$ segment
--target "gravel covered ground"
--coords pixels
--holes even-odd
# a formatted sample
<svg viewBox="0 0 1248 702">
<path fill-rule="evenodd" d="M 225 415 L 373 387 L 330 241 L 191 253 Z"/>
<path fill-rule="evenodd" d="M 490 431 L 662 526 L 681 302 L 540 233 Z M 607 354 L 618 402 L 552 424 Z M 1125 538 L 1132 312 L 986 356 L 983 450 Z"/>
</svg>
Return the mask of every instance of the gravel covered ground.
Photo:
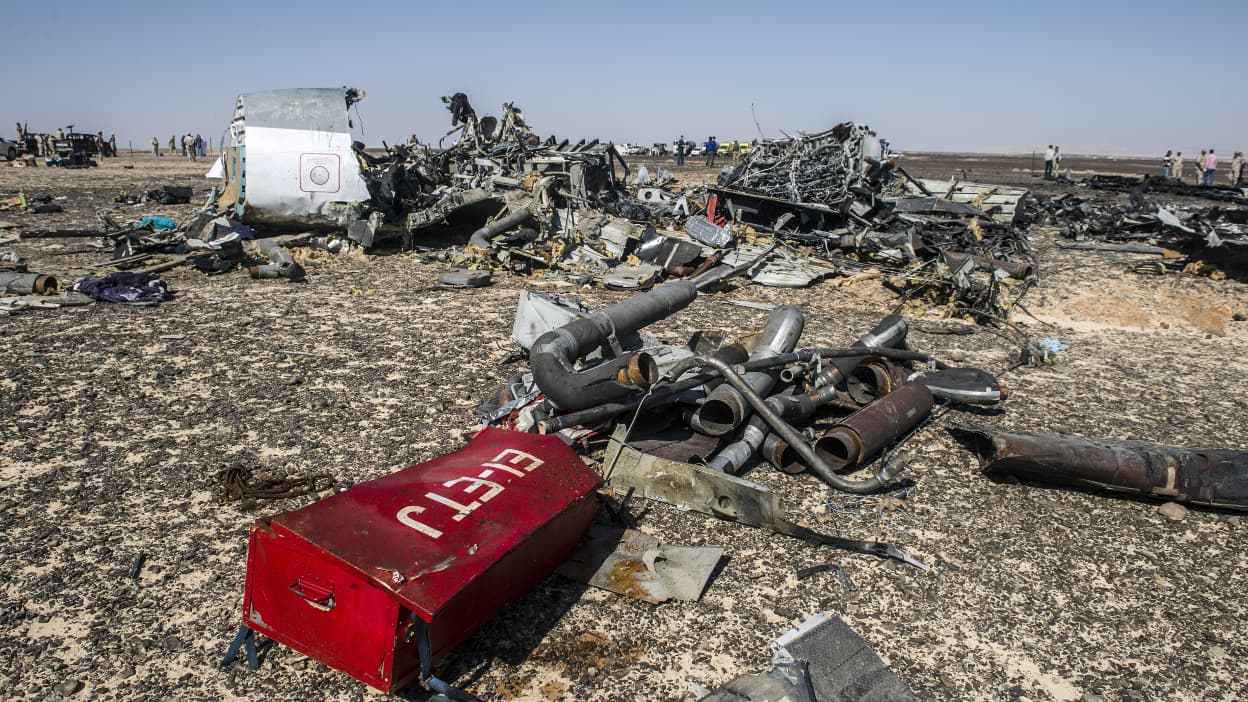
<svg viewBox="0 0 1248 702">
<path fill-rule="evenodd" d="M 1232 317 L 1248 311 L 1244 284 L 1192 276 L 1144 276 L 1127 270 L 1141 256 L 1060 251 L 1051 233 L 1034 231 L 1042 276 L 1015 320 L 1031 337 L 1054 336 L 1070 346 L 1058 365 L 1005 372 L 1012 399 L 997 411 L 945 414 L 909 440 L 911 487 L 903 499 L 851 498 L 834 494 L 817 480 L 758 468 L 750 476 L 782 493 L 791 513 L 830 533 L 897 542 L 934 567 L 925 572 L 651 504 L 633 504 L 640 528 L 671 544 L 725 546 L 728 558 L 701 600 L 652 606 L 552 576 L 459 648 L 445 674 L 485 699 L 672 700 L 770 666 L 769 641 L 819 610 L 842 615 L 923 699 L 1232 700 L 1248 698 L 1248 557 L 1243 516 L 1197 508 L 1164 513 L 1155 501 L 988 479 L 941 425 L 961 417 L 1009 428 L 1248 450 L 1248 324 Z M 527 287 L 578 296 L 595 308 L 628 295 L 505 276 L 484 289 L 457 291 L 432 288 L 445 266 L 420 253 L 309 258 L 307 284 L 251 280 L 240 270 L 211 278 L 186 267 L 164 274 L 178 297 L 156 307 L 101 304 L 0 317 L 0 559 L 0 699 L 100 699 L 354 700 L 380 696 L 352 679 L 280 646 L 267 647 L 259 671 L 217 665 L 240 622 L 248 521 L 305 505 L 312 496 L 265 503 L 222 503 L 217 472 L 238 465 L 269 475 L 330 474 L 336 487 L 349 486 L 457 449 L 476 426 L 472 407 L 517 367 L 505 365 L 517 295 Z M 113 196 L 169 184 L 203 188 L 204 165 L 140 156 L 81 171 L 0 167 L 0 192 L 60 196 L 65 214 L 0 213 L 0 219 L 31 230 L 93 226 L 99 209 L 125 220 L 152 213 L 185 218 L 196 206 L 115 206 Z M 874 325 L 896 302 L 876 281 L 788 290 L 744 285 L 711 294 L 648 331 L 668 342 L 684 342 L 695 329 L 737 332 L 760 327 L 767 313 L 728 304 L 729 299 L 795 304 L 808 314 L 803 346 L 843 346 Z M 1017 357 L 1018 347 L 995 333 L 952 336 L 913 331 L 909 343 L 948 360 L 1000 373 Z M 83 265 L 109 257 L 85 239 L 39 239 L 7 244 L 29 258 L 31 269 L 73 280 Z M 976 178 L 1038 185 L 1018 159 L 915 157 L 906 163 L 919 175 L 944 177 L 972 161 Z M 839 562 L 859 589 L 848 594 L 830 572 L 798 581 L 797 568 Z M 1104 171 L 1139 172 L 1141 161 Z"/>
</svg>

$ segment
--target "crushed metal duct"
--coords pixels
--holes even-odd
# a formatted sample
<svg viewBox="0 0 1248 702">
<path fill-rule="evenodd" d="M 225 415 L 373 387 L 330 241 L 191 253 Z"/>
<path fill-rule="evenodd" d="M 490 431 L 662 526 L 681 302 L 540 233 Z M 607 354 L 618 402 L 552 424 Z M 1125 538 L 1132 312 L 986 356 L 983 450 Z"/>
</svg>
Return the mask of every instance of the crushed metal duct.
<svg viewBox="0 0 1248 702">
<path fill-rule="evenodd" d="M 955 437 L 975 453 L 985 473 L 1010 475 L 1022 479 L 1095 488 L 1156 497 L 1200 505 L 1248 511 L 1248 451 L 1180 447 L 1141 442 L 1086 438 L 1082 436 L 1002 431 L 975 424 L 958 424 L 947 427 Z"/>
</svg>

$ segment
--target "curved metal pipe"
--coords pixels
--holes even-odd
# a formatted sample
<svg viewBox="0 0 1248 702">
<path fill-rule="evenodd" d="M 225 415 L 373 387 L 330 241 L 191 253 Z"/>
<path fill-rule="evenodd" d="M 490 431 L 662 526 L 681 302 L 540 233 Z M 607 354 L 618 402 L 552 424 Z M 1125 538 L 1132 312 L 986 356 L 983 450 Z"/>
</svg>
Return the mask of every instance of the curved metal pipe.
<svg viewBox="0 0 1248 702">
<path fill-rule="evenodd" d="M 523 208 L 487 224 L 475 231 L 469 238 L 469 243 L 483 249 L 491 248 L 493 238 L 508 230 L 526 223 L 534 218 L 534 214 L 527 208 Z"/>
<path fill-rule="evenodd" d="M 742 396 L 779 436 L 791 446 L 820 478 L 836 489 L 857 494 L 863 494 L 877 491 L 886 485 L 888 476 L 882 473 L 864 480 L 854 481 L 842 477 L 816 453 L 814 449 L 805 443 L 800 433 L 767 405 L 766 401 L 753 390 L 740 374 L 727 364 L 714 358 L 692 357 L 679 362 L 671 371 L 671 378 L 677 378 L 684 372 L 695 367 L 708 367 L 720 373 L 728 383 L 737 389 Z"/>
<path fill-rule="evenodd" d="M 657 365 L 647 353 L 623 356 L 591 368 L 577 371 L 575 361 L 586 353 L 619 337 L 631 334 L 688 306 L 706 286 L 741 273 L 770 254 L 769 250 L 750 263 L 737 266 L 720 266 L 696 278 L 670 282 L 642 294 L 566 324 L 539 337 L 530 348 L 530 364 L 535 382 L 555 408 L 567 410 L 580 410 L 624 399 L 650 387 L 658 378 Z"/>
<path fill-rule="evenodd" d="M 724 384 L 714 389 L 693 415 L 690 424 L 696 431 L 711 436 L 722 436 L 734 430 L 742 424 L 749 415 L 749 408 L 737 390 L 731 384 Z M 793 350 L 804 328 L 804 315 L 796 307 L 782 306 L 774 309 L 769 313 L 768 320 L 750 355 L 750 360 L 763 360 L 784 354 Z M 753 371 L 745 374 L 744 379 L 754 391 L 761 396 L 769 394 L 776 381 L 776 374 L 772 371 Z M 755 449 L 760 445 L 765 433 L 759 435 Z"/>
</svg>

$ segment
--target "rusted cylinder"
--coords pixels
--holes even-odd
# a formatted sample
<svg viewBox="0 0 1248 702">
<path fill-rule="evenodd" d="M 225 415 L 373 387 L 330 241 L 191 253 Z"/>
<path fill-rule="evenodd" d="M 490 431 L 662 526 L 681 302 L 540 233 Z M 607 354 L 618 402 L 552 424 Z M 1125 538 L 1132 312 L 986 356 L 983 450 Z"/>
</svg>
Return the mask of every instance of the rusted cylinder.
<svg viewBox="0 0 1248 702">
<path fill-rule="evenodd" d="M 857 412 L 831 428 L 816 441 L 815 448 L 830 466 L 837 470 L 859 465 L 891 443 L 909 432 L 929 415 L 933 404 L 932 393 L 924 386 L 917 383 L 907 383 Z"/>
<path fill-rule="evenodd" d="M 0 272 L 0 291 L 15 294 L 54 294 L 58 287 L 58 280 L 53 276 L 35 273 L 13 272 Z"/>
<path fill-rule="evenodd" d="M 854 402 L 864 406 L 890 393 L 895 388 L 904 383 L 904 373 L 899 365 L 878 356 L 872 356 L 864 359 L 851 371 L 846 379 L 846 392 Z"/>
<path fill-rule="evenodd" d="M 1104 489 L 1128 493 L 1149 495 L 1194 504 L 1248 511 L 1248 451 L 1180 447 L 1142 442 L 1131 442 L 1063 435 L 998 431 L 977 425 L 964 424 L 949 427 L 950 433 L 976 453 L 984 473 L 1011 475 L 1021 479 Z"/>
</svg>

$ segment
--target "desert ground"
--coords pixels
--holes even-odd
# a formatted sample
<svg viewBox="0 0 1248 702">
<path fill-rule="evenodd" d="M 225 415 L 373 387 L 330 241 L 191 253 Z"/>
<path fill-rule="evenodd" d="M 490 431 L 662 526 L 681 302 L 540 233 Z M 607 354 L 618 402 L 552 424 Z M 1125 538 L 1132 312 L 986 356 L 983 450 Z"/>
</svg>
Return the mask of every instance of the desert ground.
<svg viewBox="0 0 1248 702">
<path fill-rule="evenodd" d="M 1015 368 L 1018 335 L 991 327 L 960 336 L 912 329 L 909 344 L 949 361 L 997 372 L 1012 394 L 999 409 L 942 412 L 908 441 L 908 490 L 891 498 L 842 496 L 811 476 L 789 476 L 761 465 L 747 475 L 782 494 L 790 514 L 837 536 L 893 541 L 932 566 L 928 572 L 638 500 L 630 505 L 639 528 L 672 545 L 723 545 L 727 558 L 699 601 L 650 605 L 552 575 L 457 648 L 442 676 L 489 700 L 680 700 L 770 665 L 769 642 L 817 612 L 842 616 L 923 700 L 1243 700 L 1248 694 L 1248 527 L 1236 513 L 1196 507 L 1171 511 L 1155 500 L 988 478 L 943 426 L 958 418 L 1006 428 L 1248 450 L 1248 321 L 1248 286 L 1203 275 L 1137 275 L 1129 266 L 1147 255 L 1059 250 L 1054 233 L 1033 227 L 1040 280 L 1010 321 L 1031 338 L 1053 337 L 1070 346 L 1053 366 Z M 501 274 L 485 289 L 447 290 L 434 285 L 447 266 L 428 251 L 305 257 L 307 283 L 252 279 L 241 269 L 210 277 L 185 266 L 163 274 L 177 298 L 154 307 L 102 303 L 0 316 L 0 700 L 363 700 L 383 697 L 355 680 L 282 646 L 265 646 L 259 670 L 218 664 L 240 623 L 249 521 L 309 504 L 315 497 L 225 503 L 217 475 L 236 465 L 272 476 L 330 475 L 324 495 L 459 448 L 479 425 L 472 409 L 514 370 L 510 332 L 519 292 L 532 288 L 580 298 L 594 309 L 629 295 Z M 23 230 L 94 227 L 100 211 L 126 222 L 151 213 L 186 219 L 198 206 L 121 205 L 113 198 L 166 185 L 192 186 L 198 203 L 207 194 L 206 163 L 124 154 L 90 170 L 0 167 L 0 194 L 53 195 L 66 211 L 50 215 L 0 211 L 0 240 Z M 784 290 L 736 282 L 646 330 L 666 342 L 683 343 L 695 330 L 744 331 L 761 327 L 766 313 L 727 300 L 794 304 L 808 315 L 802 346 L 846 346 L 893 308 L 896 295 L 870 281 Z M 1028 157 L 908 154 L 904 164 L 914 175 L 1023 185 L 1047 196 L 1076 189 L 1035 178 Z M 57 275 L 68 284 L 111 253 L 87 239 L 45 238 L 5 243 L 29 259 L 30 270 Z M 1064 165 L 1075 172 L 1138 174 L 1157 170 L 1153 160 L 1071 158 Z M 798 581 L 798 568 L 838 562 L 858 588 L 848 593 L 830 572 Z M 675 174 L 693 182 L 714 176 L 695 160 Z M 634 160 L 672 169 L 671 159 Z"/>
</svg>

